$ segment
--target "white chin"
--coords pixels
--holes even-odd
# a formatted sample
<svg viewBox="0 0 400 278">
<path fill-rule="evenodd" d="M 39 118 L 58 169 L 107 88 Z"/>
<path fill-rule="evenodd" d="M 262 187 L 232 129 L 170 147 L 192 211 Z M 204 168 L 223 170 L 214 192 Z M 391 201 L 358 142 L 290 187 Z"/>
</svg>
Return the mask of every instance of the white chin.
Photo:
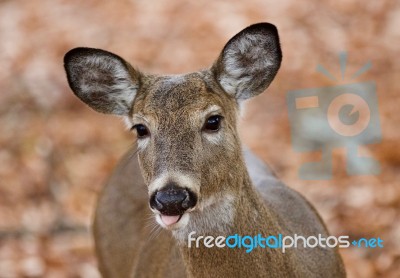
<svg viewBox="0 0 400 278">
<path fill-rule="evenodd" d="M 178 230 L 183 228 L 188 224 L 190 217 L 189 213 L 184 213 L 180 218 L 178 222 L 175 223 L 170 225 L 166 225 L 161 219 L 161 215 L 160 214 L 156 214 L 156 222 L 162 227 L 168 230 Z"/>
</svg>

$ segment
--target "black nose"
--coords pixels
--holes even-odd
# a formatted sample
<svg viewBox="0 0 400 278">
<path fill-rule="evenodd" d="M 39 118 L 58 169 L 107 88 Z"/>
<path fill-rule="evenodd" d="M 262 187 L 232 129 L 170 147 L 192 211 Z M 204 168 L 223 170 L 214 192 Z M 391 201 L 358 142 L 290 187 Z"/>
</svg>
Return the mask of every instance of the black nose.
<svg viewBox="0 0 400 278">
<path fill-rule="evenodd" d="M 178 187 L 175 185 L 169 185 L 164 188 L 156 192 L 151 196 L 150 201 L 150 205 L 153 209 L 157 209 L 161 214 L 166 215 L 173 216 L 178 215 L 182 215 L 186 210 L 195 206 L 197 201 L 196 195 L 188 189 Z"/>
</svg>

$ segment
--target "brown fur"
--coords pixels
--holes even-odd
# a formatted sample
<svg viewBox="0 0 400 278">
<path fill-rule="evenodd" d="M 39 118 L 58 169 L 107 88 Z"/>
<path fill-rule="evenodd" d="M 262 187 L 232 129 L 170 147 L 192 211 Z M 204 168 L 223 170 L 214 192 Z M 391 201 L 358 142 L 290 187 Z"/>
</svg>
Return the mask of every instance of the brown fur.
<svg viewBox="0 0 400 278">
<path fill-rule="evenodd" d="M 283 234 L 308 236 L 321 234 L 327 237 L 327 231 L 321 219 L 308 202 L 297 193 L 282 184 L 248 151 L 243 154 L 237 130 L 238 102 L 262 92 L 273 79 L 280 65 L 281 56 L 276 29 L 268 24 L 259 24 L 248 27 L 229 41 L 212 69 L 179 76 L 157 76 L 141 74 L 119 57 L 104 51 L 80 49 L 66 55 L 66 68 L 69 82 L 75 93 L 90 106 L 101 112 L 125 115 L 133 125 L 144 124 L 150 132 L 150 137 L 138 140 L 139 147 L 127 153 L 110 178 L 100 197 L 95 215 L 94 232 L 97 252 L 101 271 L 104 277 L 337 277 L 346 277 L 341 259 L 336 249 L 288 249 L 284 255 L 280 249 L 255 249 L 249 254 L 242 249 L 216 248 L 187 248 L 187 235 L 191 230 L 199 231 L 198 235 L 226 235 L 234 234 L 255 236 L 260 232 L 263 236 Z M 188 212 L 190 218 L 187 226 L 168 231 L 159 227 L 155 233 L 150 225 L 152 214 L 148 207 L 148 198 L 155 180 L 166 173 L 173 180 L 184 174 L 190 182 L 187 186 L 196 193 L 199 202 L 193 211 Z M 208 134 L 201 129 L 209 115 L 204 113 L 212 106 L 219 107 L 218 111 L 212 111 L 224 117 L 219 132 Z M 263 180 L 253 184 L 256 175 L 245 165 L 260 164 Z M 79 69 L 79 75 L 73 70 Z"/>
</svg>

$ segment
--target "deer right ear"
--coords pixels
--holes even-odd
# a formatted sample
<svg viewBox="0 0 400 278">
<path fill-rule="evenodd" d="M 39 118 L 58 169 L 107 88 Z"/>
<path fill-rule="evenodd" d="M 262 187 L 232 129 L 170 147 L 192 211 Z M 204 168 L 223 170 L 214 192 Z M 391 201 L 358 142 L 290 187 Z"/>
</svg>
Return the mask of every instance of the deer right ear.
<svg viewBox="0 0 400 278">
<path fill-rule="evenodd" d="M 120 57 L 112 53 L 103 50 L 90 48 L 76 48 L 69 51 L 64 58 L 64 65 L 67 75 L 68 82 L 75 95 L 92 108 L 99 112 L 125 116 L 129 114 L 136 94 L 139 87 L 140 73 L 136 70 Z"/>
<path fill-rule="evenodd" d="M 267 23 L 257 23 L 246 28 L 237 34 L 226 44 L 217 60 L 211 69 L 217 81 L 226 92 L 233 97 L 239 100 L 247 99 L 261 93 L 267 88 L 274 78 L 281 64 L 282 57 L 279 40 L 278 31 L 274 25 Z"/>
</svg>

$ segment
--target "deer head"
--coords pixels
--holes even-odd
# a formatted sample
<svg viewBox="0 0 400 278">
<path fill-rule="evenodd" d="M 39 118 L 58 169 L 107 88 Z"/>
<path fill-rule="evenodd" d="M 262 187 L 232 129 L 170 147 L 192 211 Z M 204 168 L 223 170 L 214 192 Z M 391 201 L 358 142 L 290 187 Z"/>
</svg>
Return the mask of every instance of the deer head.
<svg viewBox="0 0 400 278">
<path fill-rule="evenodd" d="M 182 75 L 170 75 L 160 76 L 141 73 L 120 57 L 104 50 L 85 48 L 75 48 L 67 53 L 64 60 L 69 85 L 78 98 L 99 112 L 123 116 L 137 135 L 138 157 L 143 177 L 148 187 L 150 208 L 154 213 L 159 224 L 167 229 L 178 230 L 186 226 L 191 220 L 191 213 L 200 213 L 208 207 L 218 204 L 227 196 L 238 196 L 247 174 L 242 157 L 242 152 L 237 130 L 239 103 L 261 93 L 267 88 L 275 76 L 280 66 L 281 56 L 278 34 L 275 26 L 267 23 L 259 23 L 246 28 L 229 40 L 216 61 L 209 69 Z"/>
</svg>

